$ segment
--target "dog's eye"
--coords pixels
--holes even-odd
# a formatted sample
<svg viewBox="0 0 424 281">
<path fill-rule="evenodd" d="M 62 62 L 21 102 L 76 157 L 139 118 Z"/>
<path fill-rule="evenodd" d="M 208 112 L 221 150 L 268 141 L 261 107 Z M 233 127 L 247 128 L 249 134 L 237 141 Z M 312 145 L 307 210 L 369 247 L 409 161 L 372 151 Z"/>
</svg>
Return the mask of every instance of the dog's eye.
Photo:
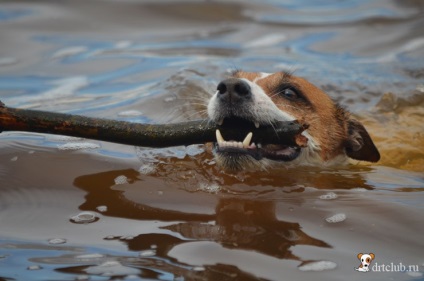
<svg viewBox="0 0 424 281">
<path fill-rule="evenodd" d="M 281 95 L 289 99 L 294 99 L 298 98 L 298 94 L 296 90 L 292 88 L 288 88 L 284 89 L 281 93 Z"/>
</svg>

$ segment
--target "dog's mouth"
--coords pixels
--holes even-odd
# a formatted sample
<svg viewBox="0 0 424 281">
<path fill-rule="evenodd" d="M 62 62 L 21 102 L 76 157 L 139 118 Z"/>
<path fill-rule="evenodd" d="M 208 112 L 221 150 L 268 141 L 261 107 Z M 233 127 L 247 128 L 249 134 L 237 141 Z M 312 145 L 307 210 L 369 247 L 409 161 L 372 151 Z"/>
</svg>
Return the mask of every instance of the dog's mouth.
<svg viewBox="0 0 424 281">
<path fill-rule="evenodd" d="M 239 157 L 249 156 L 258 161 L 265 158 L 270 160 L 287 162 L 292 161 L 299 157 L 302 148 L 298 146 L 292 146 L 281 144 L 258 143 L 252 142 L 253 137 L 253 133 L 249 132 L 244 138 L 242 137 L 238 140 L 230 139 L 232 140 L 225 140 L 225 135 L 224 137 L 218 129 L 216 135 L 215 151 L 219 156 L 228 158 L 235 160 Z M 260 125 L 258 123 L 239 118 L 232 117 L 232 118 L 224 118 L 220 125 L 236 130 L 241 127 L 255 126 L 257 129 Z M 273 126 L 271 125 L 261 125 L 264 126 Z"/>
</svg>

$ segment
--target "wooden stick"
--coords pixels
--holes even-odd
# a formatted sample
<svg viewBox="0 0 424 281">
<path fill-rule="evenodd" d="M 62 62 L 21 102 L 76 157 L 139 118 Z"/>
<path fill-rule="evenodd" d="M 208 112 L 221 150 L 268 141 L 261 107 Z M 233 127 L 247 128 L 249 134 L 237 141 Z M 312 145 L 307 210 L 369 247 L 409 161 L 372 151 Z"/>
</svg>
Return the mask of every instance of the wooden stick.
<svg viewBox="0 0 424 281">
<path fill-rule="evenodd" d="M 24 109 L 8 108 L 0 100 L 0 131 L 22 131 L 64 135 L 137 146 L 158 147 L 164 147 L 195 144 L 201 144 L 209 142 L 216 142 L 215 132 L 218 128 L 226 140 L 243 140 L 248 132 L 253 132 L 253 142 L 272 143 L 299 146 L 306 146 L 307 138 L 300 134 L 308 127 L 295 121 L 291 122 L 278 122 L 270 126 L 257 129 L 252 125 L 228 122 L 224 122 L 224 126 L 220 126 L 208 120 L 201 120 L 167 124 L 145 124 L 87 117 L 83 116 Z"/>
</svg>

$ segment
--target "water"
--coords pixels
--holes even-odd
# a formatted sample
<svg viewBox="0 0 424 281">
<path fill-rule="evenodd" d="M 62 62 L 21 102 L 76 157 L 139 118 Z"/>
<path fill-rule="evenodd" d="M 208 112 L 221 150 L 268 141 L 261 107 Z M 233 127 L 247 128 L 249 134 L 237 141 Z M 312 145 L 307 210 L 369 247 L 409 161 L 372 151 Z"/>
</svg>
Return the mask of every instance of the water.
<svg viewBox="0 0 424 281">
<path fill-rule="evenodd" d="M 149 149 L 71 138 L 28 133 L 5 132 L 0 135 L 0 280 L 308 280 L 357 280 L 364 277 L 379 280 L 423 280 L 424 262 L 424 227 L 422 222 L 424 181 L 424 139 L 422 122 L 424 115 L 424 4 L 420 1 L 362 1 L 252 1 L 60 1 L 3 1 L 0 5 L 0 98 L 7 106 L 47 110 L 137 122 L 165 122 L 195 119 L 205 116 L 204 105 L 220 80 L 231 70 L 275 72 L 284 69 L 305 77 L 322 88 L 364 123 L 381 152 L 382 158 L 378 164 L 355 163 L 349 167 L 334 169 L 303 168 L 255 173 L 228 174 L 216 167 L 213 159 L 202 146 Z M 357 253 L 376 254 L 375 264 L 401 264 L 417 266 L 419 271 L 358 273 L 354 268 L 359 266 Z M 97 218 L 89 223 L 73 223 L 71 217 L 88 212 Z"/>
</svg>

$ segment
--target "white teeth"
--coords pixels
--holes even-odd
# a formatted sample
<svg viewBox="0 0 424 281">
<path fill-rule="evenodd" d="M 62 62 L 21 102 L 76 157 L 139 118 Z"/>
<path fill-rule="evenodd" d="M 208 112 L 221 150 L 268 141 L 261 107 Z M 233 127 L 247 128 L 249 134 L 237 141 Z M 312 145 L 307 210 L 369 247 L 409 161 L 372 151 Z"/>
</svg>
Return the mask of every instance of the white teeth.
<svg viewBox="0 0 424 281">
<path fill-rule="evenodd" d="M 249 132 L 246 136 L 242 143 L 243 145 L 243 147 L 247 147 L 249 146 L 252 139 L 253 133 L 251 132 Z"/>
<path fill-rule="evenodd" d="M 255 121 L 257 122 L 254 122 L 255 127 L 258 128 L 259 128 L 260 124 L 259 126 L 259 122 Z"/>
<path fill-rule="evenodd" d="M 244 142 L 230 141 L 225 141 L 220 131 L 218 130 L 216 130 L 216 137 L 218 145 L 218 146 L 223 147 L 227 147 L 246 148 L 254 148 L 256 147 L 254 143 L 250 144 L 251 141 L 253 136 L 253 133 L 251 132 L 248 133 L 243 141 Z"/>
<path fill-rule="evenodd" d="M 219 130 L 217 128 L 216 133 L 216 137 L 218 144 L 225 142 L 225 141 L 221 134 Z"/>
<path fill-rule="evenodd" d="M 219 120 L 218 120 L 217 124 L 221 126 L 223 124 L 224 118 L 223 118 Z"/>
</svg>

